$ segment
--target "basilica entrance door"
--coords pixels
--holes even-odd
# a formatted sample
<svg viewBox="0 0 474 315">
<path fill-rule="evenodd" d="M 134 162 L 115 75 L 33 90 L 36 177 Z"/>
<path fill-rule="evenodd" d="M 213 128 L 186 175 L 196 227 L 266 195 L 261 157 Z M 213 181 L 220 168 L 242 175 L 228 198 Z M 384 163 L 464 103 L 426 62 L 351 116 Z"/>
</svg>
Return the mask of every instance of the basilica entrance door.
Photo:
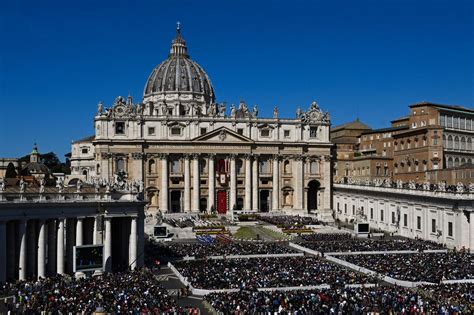
<svg viewBox="0 0 474 315">
<path fill-rule="evenodd" d="M 217 192 L 217 212 L 220 214 L 225 214 L 227 211 L 227 193 L 225 190 L 221 190 Z"/>
</svg>

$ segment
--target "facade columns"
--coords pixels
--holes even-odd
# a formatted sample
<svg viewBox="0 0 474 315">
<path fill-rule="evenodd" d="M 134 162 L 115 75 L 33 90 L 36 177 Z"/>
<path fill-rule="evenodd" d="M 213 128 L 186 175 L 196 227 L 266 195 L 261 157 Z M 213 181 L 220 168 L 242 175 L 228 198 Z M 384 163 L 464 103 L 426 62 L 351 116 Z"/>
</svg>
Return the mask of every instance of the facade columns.
<svg viewBox="0 0 474 315">
<path fill-rule="evenodd" d="M 259 210 L 259 165 L 258 156 L 254 155 L 252 171 L 252 210 L 257 211 Z"/>
<path fill-rule="evenodd" d="M 27 264 L 27 242 L 26 235 L 27 225 L 27 221 L 25 220 L 20 220 L 18 226 L 18 236 L 20 245 L 19 252 L 19 280 L 25 280 L 26 278 Z"/>
<path fill-rule="evenodd" d="M 215 200 L 215 156 L 214 154 L 210 154 L 208 158 L 208 210 L 210 213 L 213 208 L 215 209 L 215 204 L 214 206 Z"/>
<path fill-rule="evenodd" d="M 131 226 L 129 240 L 129 265 L 132 270 L 136 268 L 137 266 L 137 217 L 131 217 Z"/>
<path fill-rule="evenodd" d="M 111 228 L 112 230 L 112 223 L 111 225 L 112 218 L 108 217 L 104 217 L 105 223 L 105 237 L 104 254 L 104 258 L 105 264 L 104 268 L 106 272 L 110 272 L 112 269 L 112 233 Z"/>
<path fill-rule="evenodd" d="M 199 212 L 200 194 L 200 184 L 199 155 L 194 153 L 193 158 L 193 182 L 192 211 L 197 212 Z"/>
<path fill-rule="evenodd" d="M 39 229 L 38 238 L 38 245 L 37 266 L 37 278 L 44 278 L 46 275 L 46 234 L 45 236 L 46 230 L 46 225 L 44 220 L 39 220 L 38 225 Z"/>
<path fill-rule="evenodd" d="M 252 172 L 251 168 L 252 166 L 251 155 L 246 155 L 245 158 L 245 199 L 244 210 L 251 210 L 252 206 Z"/>
<path fill-rule="evenodd" d="M 471 255 L 472 254 L 474 254 L 474 212 L 470 212 L 469 214 L 470 218 L 470 236 L 469 234 L 470 240 L 469 247 Z"/>
<path fill-rule="evenodd" d="M 279 161 L 279 157 L 275 154 L 273 161 L 273 174 L 272 187 L 273 185 L 272 194 L 272 210 L 277 211 L 275 210 L 279 210 Z"/>
<path fill-rule="evenodd" d="M 167 154 L 164 154 L 160 156 L 160 157 L 162 161 L 161 172 L 161 192 L 160 190 L 161 198 L 161 203 L 160 208 L 162 212 L 168 212 L 168 181 L 169 183 L 168 174 L 168 158 Z"/>
<path fill-rule="evenodd" d="M 191 209 L 191 183 L 190 162 L 190 157 L 187 153 L 184 156 L 184 211 L 188 213 Z"/>
<path fill-rule="evenodd" d="M 304 183 L 303 162 L 304 158 L 301 156 L 297 156 L 294 165 L 295 165 L 294 170 L 294 189 L 295 195 L 294 193 L 293 208 L 295 210 L 303 210 L 303 205 Z"/>
<path fill-rule="evenodd" d="M 6 281 L 7 275 L 7 249 L 6 251 L 7 245 L 7 237 L 6 232 L 7 228 L 6 223 L 5 221 L 0 221 L 0 283 L 4 283 Z"/>
<path fill-rule="evenodd" d="M 332 190 L 331 179 L 332 175 L 331 168 L 331 155 L 330 157 L 329 155 L 324 157 L 324 174 L 323 172 L 324 178 L 324 200 L 323 209 L 331 209 Z"/>
<path fill-rule="evenodd" d="M 58 224 L 57 245 L 57 273 L 60 274 L 64 274 L 64 220 L 65 219 L 61 218 L 58 220 Z"/>
<path fill-rule="evenodd" d="M 231 211 L 233 211 L 236 206 L 237 185 L 236 170 L 236 155 L 231 153 L 230 158 L 230 187 L 229 206 Z"/>
</svg>

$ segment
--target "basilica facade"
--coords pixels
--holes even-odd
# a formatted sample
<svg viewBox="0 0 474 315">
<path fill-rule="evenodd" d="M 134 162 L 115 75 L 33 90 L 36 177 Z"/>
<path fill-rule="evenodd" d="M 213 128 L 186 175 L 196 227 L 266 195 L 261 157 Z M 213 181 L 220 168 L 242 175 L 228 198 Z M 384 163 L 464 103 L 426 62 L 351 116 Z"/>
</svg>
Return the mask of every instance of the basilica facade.
<svg viewBox="0 0 474 315">
<path fill-rule="evenodd" d="M 243 100 L 236 106 L 217 103 L 211 81 L 203 68 L 189 57 L 186 44 L 178 27 L 168 58 L 154 68 L 146 83 L 142 101 L 135 104 L 132 98 L 117 97 L 112 106 L 106 108 L 101 102 L 94 120 L 95 135 L 73 143 L 71 155 L 72 174 L 90 181 L 101 179 L 111 181 L 119 174 L 125 175 L 128 181 L 143 183 L 150 208 L 165 212 L 214 212 L 225 214 L 232 210 L 256 211 L 261 212 L 282 210 L 291 213 L 323 212 L 331 208 L 331 165 L 329 132 L 330 124 L 329 114 L 322 111 L 316 102 L 312 102 L 306 110 L 297 109 L 295 118 L 279 118 L 278 107 L 274 108 L 272 117 L 260 117 L 257 106 L 248 107 Z"/>
</svg>

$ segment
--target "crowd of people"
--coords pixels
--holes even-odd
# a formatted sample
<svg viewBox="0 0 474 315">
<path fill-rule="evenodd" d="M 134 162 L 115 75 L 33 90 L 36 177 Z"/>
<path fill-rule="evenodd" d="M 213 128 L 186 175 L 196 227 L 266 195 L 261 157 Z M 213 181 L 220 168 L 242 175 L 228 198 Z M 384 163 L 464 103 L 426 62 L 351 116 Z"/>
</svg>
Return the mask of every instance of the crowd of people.
<svg viewBox="0 0 474 315">
<path fill-rule="evenodd" d="M 0 292 L 1 296 L 13 296 L 5 300 L 5 306 L 7 312 L 33 314 L 51 313 L 56 314 L 91 314 L 96 311 L 118 314 L 189 314 L 189 309 L 178 306 L 174 298 L 168 294 L 167 290 L 162 287 L 152 272 L 147 269 L 118 273 L 108 273 L 95 277 L 77 279 L 66 276 L 57 276 L 36 281 L 22 281 L 15 283 L 6 283 Z"/>
<path fill-rule="evenodd" d="M 337 265 L 317 257 L 308 256 L 302 257 L 259 258 L 245 259 L 200 260 L 180 261 L 173 264 L 177 269 L 195 288 L 208 289 L 225 289 L 255 287 L 264 288 L 281 287 L 310 286 L 327 284 L 333 286 L 339 286 L 347 284 L 353 284 L 374 283 L 375 280 L 355 271 Z"/>
<path fill-rule="evenodd" d="M 285 215 L 279 215 L 277 216 L 259 216 L 259 220 L 275 225 L 282 228 L 289 228 L 295 226 L 317 225 L 321 223 L 314 217 L 295 216 Z"/>
<path fill-rule="evenodd" d="M 205 296 L 205 300 L 211 305 L 218 314 L 273 314 L 277 313 L 288 314 L 352 314 L 356 315 L 373 313 L 378 314 L 472 314 L 474 310 L 474 285 L 460 285 L 432 286 L 427 289 L 428 291 L 395 287 L 381 286 L 366 288 L 341 288 L 313 290 L 283 291 L 269 291 L 243 290 L 232 293 L 213 293 Z M 450 292 L 451 295 L 447 295 L 443 292 Z"/>
<path fill-rule="evenodd" d="M 145 260 L 151 264 L 158 259 L 168 261 L 186 257 L 191 257 L 202 258 L 212 256 L 246 255 L 267 254 L 282 254 L 297 253 L 297 251 L 288 246 L 288 242 L 221 242 L 215 241 L 211 243 L 191 242 L 177 242 L 163 243 L 150 240 L 146 244 L 146 253 Z"/>
<path fill-rule="evenodd" d="M 354 237 L 350 234 L 310 234 L 310 235 L 301 235 L 302 242 L 297 242 L 302 246 L 321 252 L 354 252 L 377 251 L 385 251 L 406 250 L 419 251 L 444 249 L 440 244 L 428 241 L 403 238 L 360 238 Z"/>
<path fill-rule="evenodd" d="M 403 254 L 381 254 L 359 255 L 351 255 L 337 256 L 339 258 L 354 264 L 374 271 L 380 274 L 404 281 L 439 283 L 443 280 L 451 280 L 474 279 L 474 255 L 464 252 L 450 252 L 446 253 L 425 253 Z"/>
</svg>

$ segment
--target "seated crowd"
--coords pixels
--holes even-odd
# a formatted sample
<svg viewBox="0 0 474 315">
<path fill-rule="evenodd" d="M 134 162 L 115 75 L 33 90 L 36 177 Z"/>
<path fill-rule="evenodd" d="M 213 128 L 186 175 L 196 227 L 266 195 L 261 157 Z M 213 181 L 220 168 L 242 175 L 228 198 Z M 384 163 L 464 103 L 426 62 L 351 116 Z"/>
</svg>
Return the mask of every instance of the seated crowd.
<svg viewBox="0 0 474 315">
<path fill-rule="evenodd" d="M 77 279 L 66 276 L 57 276 L 36 281 L 22 281 L 15 283 L 6 283 L 3 287 L 2 296 L 13 296 L 13 298 L 5 299 L 5 309 L 16 313 L 41 314 L 42 312 L 58 314 L 90 314 L 101 308 L 106 313 L 125 313 L 136 314 L 143 313 L 172 314 L 187 314 L 188 310 L 178 306 L 176 302 L 167 292 L 149 270 L 143 269 L 135 271 L 118 273 L 109 273 L 96 277 Z"/>
<path fill-rule="evenodd" d="M 334 264 L 316 257 L 283 257 L 279 258 L 226 259 L 218 260 L 203 260 L 180 261 L 173 264 L 179 271 L 195 288 L 210 289 L 224 289 L 253 287 L 266 288 L 279 287 L 310 286 L 327 284 L 337 286 L 348 284 L 374 283 L 374 279 L 352 270 Z"/>
<path fill-rule="evenodd" d="M 443 280 L 451 280 L 474 279 L 474 255 L 463 252 L 450 252 L 446 253 L 426 253 L 404 254 L 345 255 L 336 257 L 354 264 L 374 271 L 383 275 L 400 280 L 418 282 L 422 281 L 425 282 L 438 283 Z"/>
<path fill-rule="evenodd" d="M 228 314 L 271 314 L 275 313 L 310 314 L 366 314 L 370 313 L 383 314 L 468 314 L 474 312 L 474 285 L 460 284 L 459 285 L 429 286 L 428 291 L 414 290 L 398 287 L 379 286 L 368 288 L 340 288 L 315 290 L 283 291 L 271 291 L 261 292 L 254 290 L 243 290 L 233 293 L 213 293 L 205 296 L 205 300 L 219 313 Z"/>
<path fill-rule="evenodd" d="M 432 242 L 420 240 L 401 238 L 363 238 L 351 237 L 351 234 L 314 234 L 310 235 L 304 235 L 300 237 L 305 241 L 298 244 L 320 252 L 353 252 L 376 251 L 384 251 L 407 250 L 418 251 L 438 249 L 444 249 L 442 245 Z"/>
<path fill-rule="evenodd" d="M 293 226 L 297 226 L 316 225 L 321 223 L 315 218 L 313 217 L 294 216 L 284 215 L 277 216 L 259 216 L 259 220 L 275 225 L 282 228 L 289 228 Z"/>
<path fill-rule="evenodd" d="M 213 256 L 244 255 L 267 254 L 281 254 L 296 253 L 297 251 L 288 246 L 287 243 L 277 242 L 267 242 L 263 243 L 255 242 L 237 242 L 225 243 L 221 242 L 205 243 L 199 243 L 195 242 L 191 243 L 177 242 L 171 242 L 167 243 L 157 243 L 147 244 L 146 254 L 150 256 L 154 256 L 156 260 L 159 257 L 165 257 L 179 258 L 188 256 L 192 256 L 200 258 L 204 257 Z"/>
</svg>

